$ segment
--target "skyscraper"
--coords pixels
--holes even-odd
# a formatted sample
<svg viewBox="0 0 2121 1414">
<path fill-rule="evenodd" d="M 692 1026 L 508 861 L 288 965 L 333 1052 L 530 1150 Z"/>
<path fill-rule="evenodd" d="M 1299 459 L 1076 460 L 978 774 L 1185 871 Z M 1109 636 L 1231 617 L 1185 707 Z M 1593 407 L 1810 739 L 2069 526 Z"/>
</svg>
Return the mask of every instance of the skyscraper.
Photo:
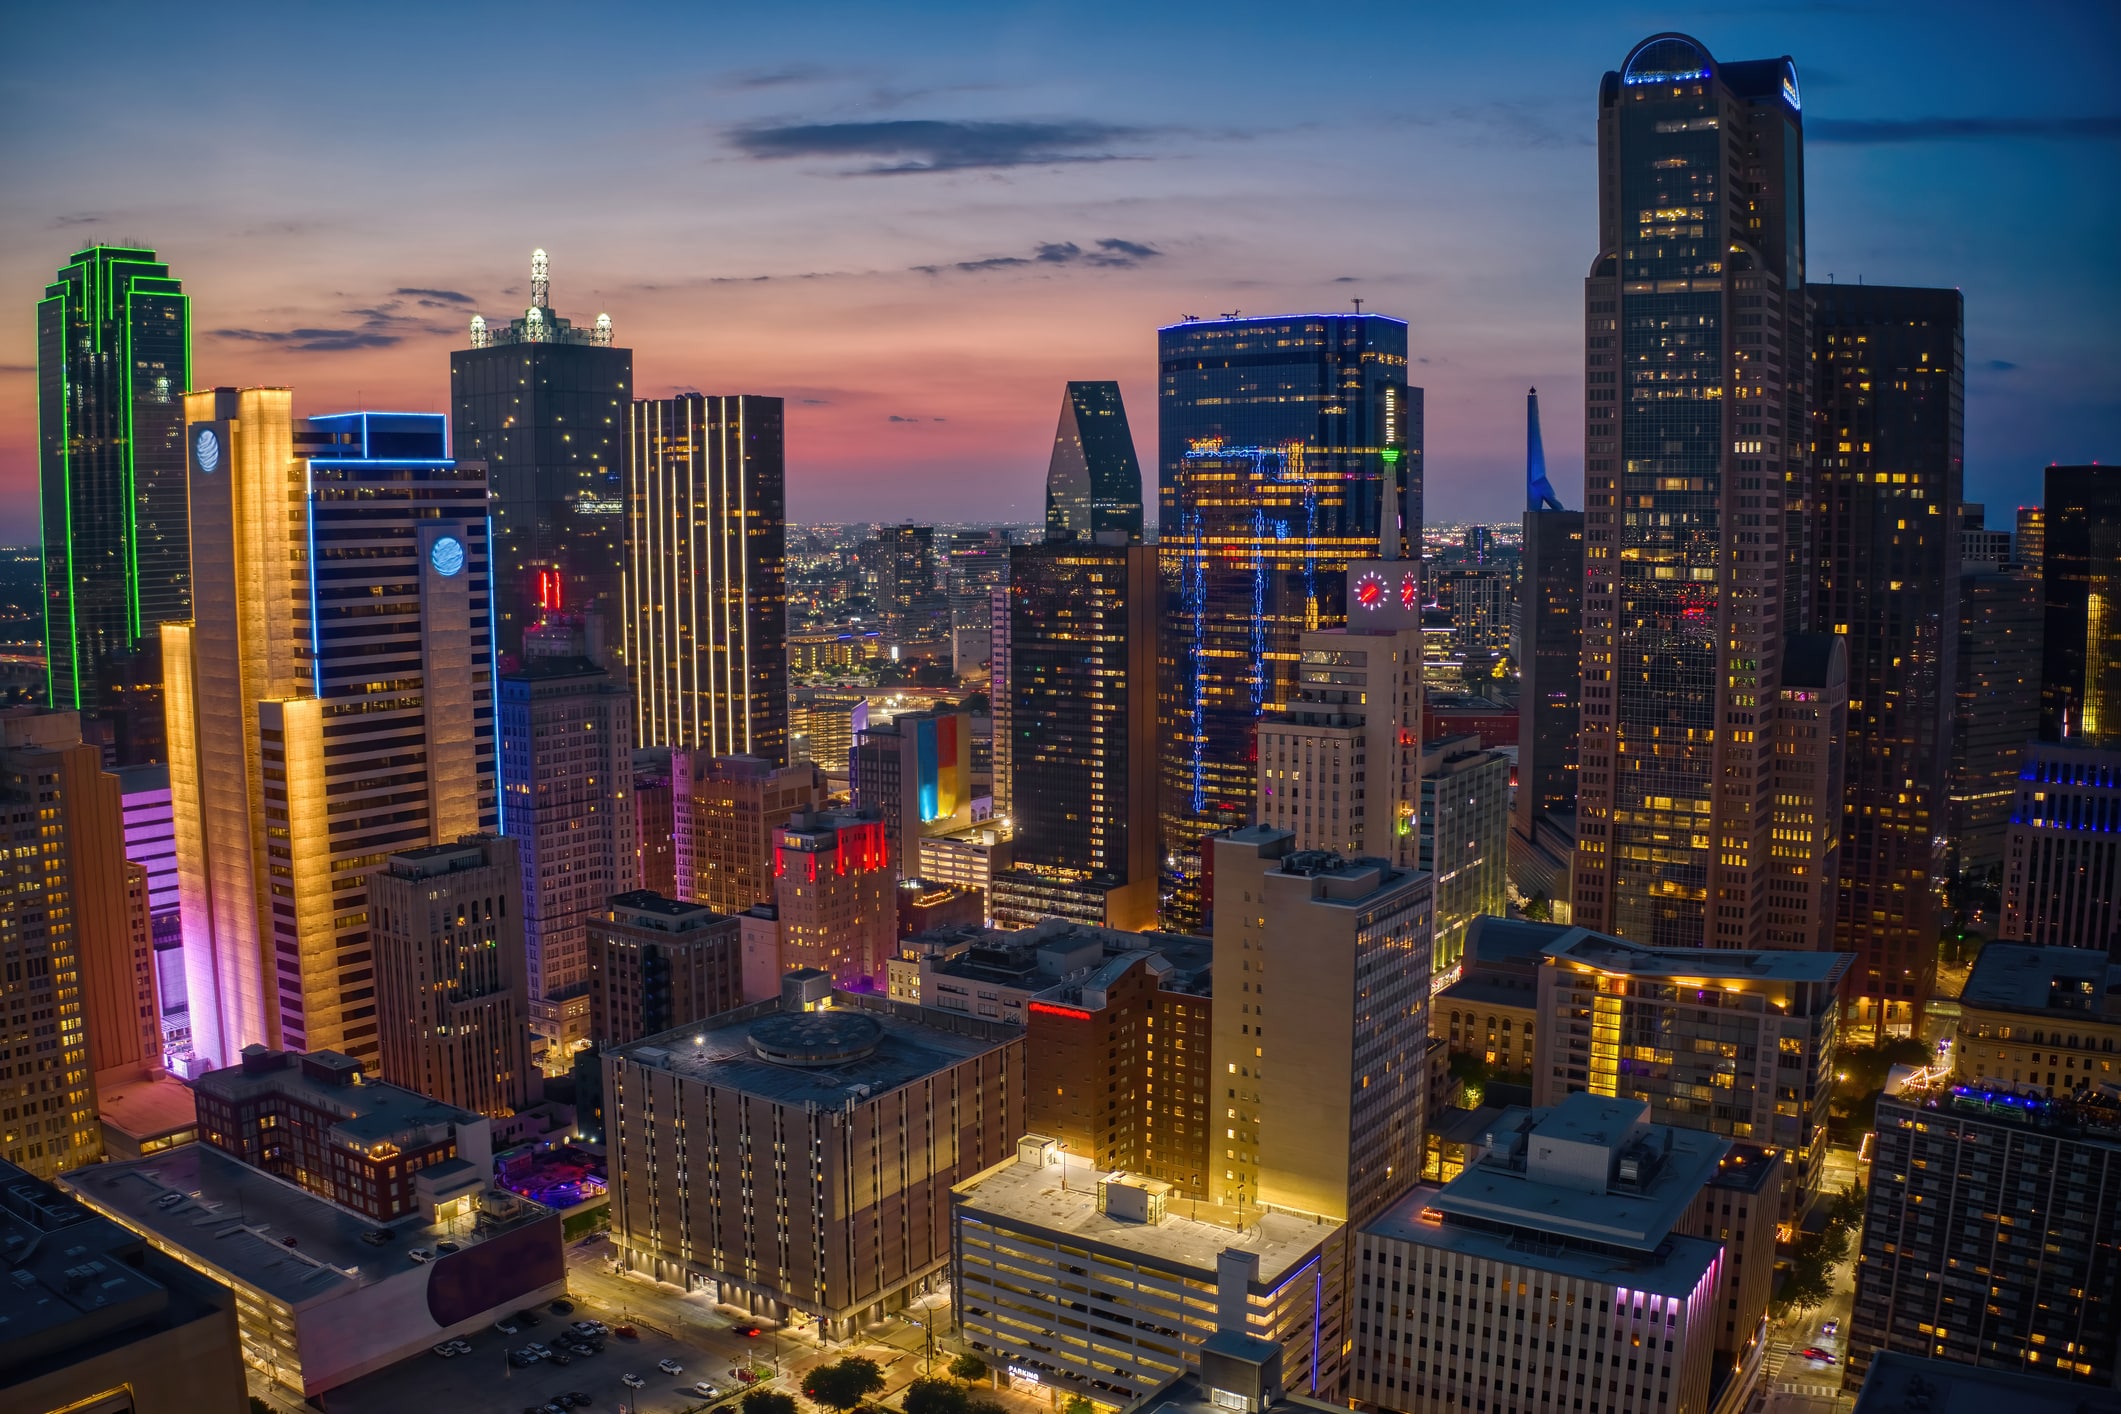
<svg viewBox="0 0 2121 1414">
<path fill-rule="evenodd" d="M 2004 836 L 2026 744 L 2038 736 L 2045 609 L 2041 577 L 2019 564 L 1996 567 L 1969 566 L 1961 581 L 1959 639 L 1956 655 L 1958 710 L 1955 714 L 1949 787 L 1951 815 L 1946 833 L 1950 874 L 1986 876 L 2002 863 Z"/>
<path fill-rule="evenodd" d="M 1844 789 L 1849 693 L 1846 646 L 1839 634 L 1792 634 L 1787 641 L 1774 721 L 1777 741 L 1766 923 L 1763 941 L 1769 948 L 1823 950 L 1835 946 L 1844 835 Z"/>
<path fill-rule="evenodd" d="M 779 397 L 688 395 L 633 404 L 628 497 L 630 519 L 626 657 L 633 674 L 640 745 L 759 756 L 785 766 L 788 743 L 783 406 Z"/>
<path fill-rule="evenodd" d="M 1417 577 L 1421 527 L 1421 390 L 1406 387 L 1407 325 L 1375 314 L 1313 314 L 1189 321 L 1159 330 L 1160 571 L 1166 608 L 1159 646 L 1160 802 L 1166 925 L 1196 928 L 1206 914 L 1201 837 L 1253 819 L 1256 787 L 1256 724 L 1263 710 L 1288 703 L 1296 684 L 1299 635 L 1346 621 L 1344 573 L 1351 561 L 1377 554 L 1381 527 Z M 1397 486 L 1396 506 L 1385 507 L 1387 485 Z"/>
<path fill-rule="evenodd" d="M 95 1072 L 132 1060 L 130 1079 L 139 1075 L 141 1041 L 130 980 L 133 958 L 127 891 L 129 864 L 123 853 L 122 808 L 117 780 L 102 770 L 100 750 L 84 741 L 74 712 L 18 709 L 0 715 L 0 808 L 6 822 L 0 872 L 0 964 L 5 967 L 7 1009 L 0 1023 L 0 1042 L 14 1063 L 0 1068 L 0 1157 L 42 1178 L 95 1162 L 103 1154 L 96 1109 Z M 146 1062 L 160 1063 L 159 1046 Z"/>
<path fill-rule="evenodd" d="M 2043 506 L 2020 506 L 2016 509 L 2014 542 L 2016 559 L 2036 574 L 2042 572 L 2044 557 L 2046 514 Z"/>
<path fill-rule="evenodd" d="M 2121 746 L 2121 467 L 2096 465 L 2047 468 L 2041 565 L 2046 606 L 2043 652 L 2041 736 L 2045 739 Z"/>
<path fill-rule="evenodd" d="M 520 929 L 526 954 L 529 1013 L 523 1019 L 560 1051 L 589 1039 L 590 962 L 587 927 L 612 895 L 641 887 L 638 820 L 633 799 L 633 703 L 621 682 L 585 657 L 530 651 L 499 682 L 503 801 L 511 839 L 520 847 Z"/>
<path fill-rule="evenodd" d="M 490 835 L 469 835 L 457 841 L 392 852 L 369 880 L 382 1078 L 422 1096 L 493 1118 L 507 1117 L 540 1096 L 528 1049 L 530 1013 L 526 969 L 521 862 L 516 840 Z"/>
<path fill-rule="evenodd" d="M 1018 927 L 1043 912 L 1134 931 L 1154 926 L 1157 911 L 1156 670 L 1158 591 L 1154 546 L 1056 541 L 1016 547 L 1011 556 L 1006 713 L 998 711 L 996 732 L 1007 731 L 1006 751 L 997 749 L 997 771 L 1008 770 L 1014 866 L 994 879 L 996 919 Z"/>
<path fill-rule="evenodd" d="M 1109 381 L 1070 381 L 1066 387 L 1047 478 L 1046 537 L 1049 541 L 1099 541 L 1114 532 L 1131 544 L 1141 541 L 1143 520 L 1140 470 L 1118 383 Z"/>
<path fill-rule="evenodd" d="M 97 245 L 75 252 L 37 306 L 39 449 L 48 704 L 84 713 L 89 739 L 114 745 L 121 765 L 161 759 L 162 739 L 158 625 L 190 615 L 189 548 L 181 399 L 191 380 L 189 299 L 152 249 Z"/>
<path fill-rule="evenodd" d="M 367 877 L 383 853 L 499 828 L 485 468 L 449 459 L 440 415 L 353 413 L 295 421 L 289 390 L 220 388 L 186 395 L 195 619 L 163 627 L 171 770 L 193 1050 L 206 1067 L 234 1063 L 245 1046 L 340 1051 L 372 1066 L 379 1057 Z"/>
<path fill-rule="evenodd" d="M 1217 890 L 1239 907 L 1218 910 L 1214 938 L 1220 981 L 1213 1017 L 1210 1076 L 1229 1093 L 1218 1101 L 1211 1089 L 1206 1119 L 1225 1130 L 1223 1160 L 1210 1159 L 1209 1193 L 1218 1204 L 1301 1213 L 1355 1224 L 1375 1215 L 1419 1175 L 1425 1092 L 1422 1056 L 1428 1037 L 1431 918 L 1431 877 L 1378 859 L 1347 859 L 1332 852 L 1295 850 L 1290 832 L 1258 824 L 1213 839 Z M 1231 995 L 1232 965 L 1244 991 Z"/>
<path fill-rule="evenodd" d="M 1812 309 L 1812 463 L 1817 505 L 1813 535 L 1816 626 L 1843 638 L 1848 652 L 1848 734 L 1835 947 L 1859 954 L 1851 999 L 1860 1025 L 1904 1030 L 1927 999 L 1934 975 L 1936 932 L 1935 841 L 1946 825 L 1952 713 L 1955 706 L 1962 484 L 1963 302 L 1958 290 L 1811 284 Z"/>
<path fill-rule="evenodd" d="M 1427 744 L 1420 754 L 1419 805 L 1419 867 L 1433 875 L 1434 912 L 1432 970 L 1441 975 L 1458 966 L 1464 954 L 1467 933 L 1475 918 L 1507 914 L 1507 853 L 1509 833 L 1510 762 L 1500 751 L 1484 750 L 1476 733 L 1445 737 Z"/>
<path fill-rule="evenodd" d="M 1664 33 L 1639 43 L 1600 86 L 1600 250 L 1586 283 L 1586 563 L 1575 922 L 1655 946 L 1759 947 L 1764 926 L 1771 822 L 1773 741 L 1783 637 L 1804 618 L 1790 564 L 1808 562 L 1790 536 L 1804 521 L 1806 355 L 1801 117 L 1795 68 L 1788 58 L 1720 64 L 1693 38 Z"/>
<path fill-rule="evenodd" d="M 933 527 L 908 524 L 879 527 L 877 536 L 878 604 L 886 631 L 895 642 L 927 638 L 947 624 L 948 603 L 938 583 Z"/>
<path fill-rule="evenodd" d="M 2121 967 L 2121 748 L 2103 748 L 2075 743 L 2027 742 L 2004 845 L 2001 937 L 2053 947 L 2079 947 L 2104 950 Z"/>
<path fill-rule="evenodd" d="M 2121 1180 L 2121 1109 L 2108 1088 L 2046 1098 L 2005 1081 L 1958 1082 L 1926 1072 L 1878 1100 L 1875 1153 L 1867 1196 L 1849 1338 L 1848 1374 L 1860 1381 L 1879 1351 L 1899 1351 L 1982 1368 L 2022 1371 L 2079 1383 L 2088 1395 L 2115 1388 L 2121 1348 L 2121 1276 L 2112 1255 L 2121 1242 L 2121 1206 L 2112 1197 Z"/>
<path fill-rule="evenodd" d="M 497 646 L 504 656 L 520 652 L 524 631 L 553 610 L 592 619 L 592 654 L 600 658 L 618 640 L 625 615 L 621 588 L 627 530 L 625 437 L 633 383 L 631 350 L 613 345 L 610 317 L 600 314 L 588 330 L 574 325 L 551 309 L 547 255 L 542 249 L 532 254 L 530 304 L 504 327 L 489 326 L 483 316 L 471 317 L 469 348 L 451 352 L 452 444 L 461 459 L 486 462 L 493 493 Z"/>
<path fill-rule="evenodd" d="M 886 823 L 871 812 L 813 811 L 791 817 L 779 834 L 775 862 L 775 904 L 778 926 L 776 974 L 808 966 L 828 975 L 834 983 L 860 990 L 884 990 L 887 962 L 895 954 L 897 937 L 896 876 L 890 859 L 890 833 Z"/>
</svg>

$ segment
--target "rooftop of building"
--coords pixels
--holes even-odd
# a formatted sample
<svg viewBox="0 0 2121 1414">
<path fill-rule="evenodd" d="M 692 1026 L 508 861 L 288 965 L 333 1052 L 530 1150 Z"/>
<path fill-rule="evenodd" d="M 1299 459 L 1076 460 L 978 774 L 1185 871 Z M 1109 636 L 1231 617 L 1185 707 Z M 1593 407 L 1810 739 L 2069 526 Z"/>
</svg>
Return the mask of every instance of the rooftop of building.
<svg viewBox="0 0 2121 1414">
<path fill-rule="evenodd" d="M 1696 978 L 1702 986 L 1749 982 L 1837 983 L 1855 959 L 1847 953 L 1782 950 L 1736 950 L 1697 948 L 1655 948 L 1580 928 L 1570 928 L 1542 951 L 1546 957 L 1608 973 L 1670 978 L 1683 985 Z"/>
<path fill-rule="evenodd" d="M 417 847 L 393 852 L 386 857 L 385 868 L 394 875 L 405 878 L 434 877 L 457 871 L 486 867 L 489 863 L 487 846 L 499 836 L 463 836 L 456 842 Z"/>
<path fill-rule="evenodd" d="M 98 1085 L 97 1100 L 101 1124 L 140 1141 L 181 1132 L 197 1125 L 196 1099 L 191 1088 L 166 1073 L 117 1085 Z"/>
<path fill-rule="evenodd" d="M 2121 1097 L 2110 1085 L 2103 1090 L 2087 1087 L 2069 1095 L 2050 1095 L 2028 1088 L 2022 1090 L 2000 1080 L 1960 1083 L 1931 1070 L 1904 1079 L 1890 1081 L 1880 1107 L 1902 1105 L 1976 1123 L 1992 1123 L 2079 1139 L 2092 1143 L 2121 1147 Z"/>
<path fill-rule="evenodd" d="M 1552 1244 L 1557 1252 L 1607 1270 L 1631 1261 L 1657 1266 L 1685 1210 L 1716 1174 L 1731 1145 L 1716 1135 L 1649 1123 L 1647 1103 L 1579 1093 L 1548 1109 L 1510 1108 L 1468 1153 L 1466 1169 L 1449 1184 L 1416 1202 L 1402 1201 L 1367 1230 L 1405 1240 L 1427 1241 L 1429 1233 L 1458 1231 L 1451 1218 L 1521 1233 L 1495 1239 L 1504 1246 Z M 1604 1250 L 1594 1252 L 1552 1243 L 1555 1237 Z"/>
<path fill-rule="evenodd" d="M 1144 955 L 1161 955 L 1168 964 L 1166 990 L 1204 993 L 1212 961 L 1212 943 L 1196 936 L 1171 933 L 1134 933 L 1049 916 L 1028 929 L 977 929 L 969 936 L 960 932 L 951 939 L 953 949 L 930 964 L 936 975 L 991 983 L 1044 993 L 1057 987 L 1096 988 L 1107 986 Z"/>
<path fill-rule="evenodd" d="M 134 1161 L 90 1166 L 61 1176 L 66 1189 L 97 1210 L 184 1253 L 230 1279 L 296 1307 L 387 1279 L 419 1264 L 408 1254 L 416 1248 L 431 1252 L 444 1239 L 466 1247 L 524 1227 L 549 1215 L 549 1210 L 507 1194 L 505 1207 L 435 1225 L 403 1220 L 389 1226 L 392 1239 L 377 1246 L 361 1239 L 380 1225 L 200 1142 Z"/>
<path fill-rule="evenodd" d="M 335 1051 L 273 1052 L 255 1045 L 246 1047 L 239 1065 L 205 1073 L 194 1081 L 194 1091 L 236 1103 L 265 1094 L 290 1095 L 338 1117 L 331 1130 L 334 1137 L 364 1148 L 375 1143 L 417 1139 L 423 1134 L 447 1127 L 485 1123 L 480 1115 L 386 1082 L 365 1079 L 357 1062 Z"/>
<path fill-rule="evenodd" d="M 585 656 L 569 654 L 537 654 L 523 657 L 514 668 L 502 674 L 502 682 L 514 681 L 535 682 L 572 679 L 611 680 L 609 672 Z"/>
<path fill-rule="evenodd" d="M 1993 942 L 1982 948 L 1961 994 L 1962 1006 L 2042 1014 L 2060 1013 L 2092 1016 L 2121 1023 L 2121 965 L 2114 965 L 2103 950 Z"/>
<path fill-rule="evenodd" d="M 628 1061 L 667 1070 L 682 1079 L 737 1091 L 781 1104 L 850 1107 L 949 1068 L 1021 1036 L 1021 1028 L 864 994 L 833 990 L 831 1012 L 790 1015 L 779 997 L 756 1003 L 691 1026 L 676 1028 L 607 1053 Z M 822 1024 L 816 1037 L 776 1034 L 814 1015 Z M 829 1026 L 847 1034 L 824 1035 Z M 763 1023 L 765 1035 L 754 1038 Z"/>
<path fill-rule="evenodd" d="M 1432 1007 L 1456 1005 L 1478 1007 L 1498 1006 L 1525 1009 L 1537 1005 L 1536 977 L 1518 976 L 1487 971 L 1468 970 L 1461 978 L 1438 994 Z"/>
<path fill-rule="evenodd" d="M 1229 1406 L 1217 1398 L 1219 1392 L 1206 1383 L 1197 1371 L 1189 1369 L 1170 1383 L 1139 1401 L 1128 1410 L 1126 1414 L 1229 1414 Z M 1342 1414 L 1346 1406 L 1283 1391 L 1278 1397 L 1248 1405 L 1249 1414 L 1317 1414 L 1319 1410 Z M 1212 1350 L 1218 1343 L 1243 1341 L 1249 1344 L 1272 1344 L 1252 1337 L 1230 1332 L 1218 1332 L 1204 1341 L 1202 1348 Z"/>
<path fill-rule="evenodd" d="M 1784 690 L 1797 689 L 1813 691 L 1824 691 L 1845 684 L 1847 675 L 1845 642 L 1840 634 L 1796 633 L 1788 636 L 1784 644 L 1782 686 Z"/>
<path fill-rule="evenodd" d="M 0 1160 L 0 1263 L 8 1278 L 0 1283 L 0 1368 L 13 1377 L 18 1362 L 47 1357 L 122 1327 L 152 1319 L 167 1302 L 167 1288 L 142 1268 L 141 1239 L 12 1164 Z"/>
<path fill-rule="evenodd" d="M 1517 966 L 1534 973 L 1546 948 L 1573 931 L 1570 925 L 1547 923 L 1526 919 L 1492 915 L 1476 915 L 1468 924 L 1464 955 L 1468 969 Z"/>
<path fill-rule="evenodd" d="M 695 927 L 727 917 L 704 903 L 668 897 L 652 890 L 641 889 L 614 895 L 608 899 L 607 910 L 610 921 L 664 931 L 681 931 L 669 925 L 682 923 L 688 927 Z"/>
<path fill-rule="evenodd" d="M 1260 1281 L 1270 1287 L 1318 1250 L 1343 1225 L 1254 1209 L 1244 1210 L 1242 1227 L 1235 1209 L 1170 1197 L 1161 1222 L 1138 1222 L 1107 1216 L 1099 1200 L 1099 1180 L 1118 1176 L 1091 1166 L 1087 1160 L 1062 1155 L 1060 1163 L 1040 1164 L 1016 1158 L 981 1173 L 955 1187 L 958 1209 L 1017 1226 L 1033 1227 L 1169 1269 L 1183 1269 L 1213 1281 L 1219 1253 L 1231 1248 L 1258 1256 Z"/>
<path fill-rule="evenodd" d="M 1718 1164 L 1717 1171 L 1710 1181 L 1712 1187 L 1746 1193 L 1759 1193 L 1765 1190 L 1769 1182 L 1780 1170 L 1783 1152 L 1771 1147 L 1734 1141 Z"/>
<path fill-rule="evenodd" d="M 1311 900 L 1322 905 L 1353 908 L 1371 906 L 1381 897 L 1426 876 L 1414 870 L 1398 869 L 1387 859 L 1363 856 L 1349 857 L 1330 850 L 1293 848 L 1294 832 L 1263 823 L 1232 830 L 1212 839 L 1253 850 L 1269 863 L 1266 876 L 1308 880 Z"/>
<path fill-rule="evenodd" d="M 1878 1351 L 1872 1358 L 1852 1414 L 1989 1414 L 2000 1405 L 2008 1405 L 2015 1414 L 2121 1414 L 2121 1390 L 2100 1389 L 2078 1381 L 2012 1371 L 1994 1370 L 1889 1351 Z"/>
</svg>

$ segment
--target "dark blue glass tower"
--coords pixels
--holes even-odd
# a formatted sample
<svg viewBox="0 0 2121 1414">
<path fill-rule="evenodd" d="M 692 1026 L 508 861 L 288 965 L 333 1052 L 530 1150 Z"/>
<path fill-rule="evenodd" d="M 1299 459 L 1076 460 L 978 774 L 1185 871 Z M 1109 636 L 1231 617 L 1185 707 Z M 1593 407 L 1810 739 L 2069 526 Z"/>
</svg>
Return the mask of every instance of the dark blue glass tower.
<svg viewBox="0 0 2121 1414">
<path fill-rule="evenodd" d="M 1255 809 L 1255 727 L 1262 710 L 1287 702 L 1295 684 L 1299 634 L 1344 623 L 1347 562 L 1377 555 L 1388 484 L 1396 487 L 1396 555 L 1415 561 L 1420 547 L 1422 391 L 1407 387 L 1407 324 L 1366 314 L 1314 314 L 1188 321 L 1159 330 L 1160 573 L 1166 610 L 1159 648 L 1160 801 L 1165 926 L 1202 927 L 1211 899 L 1203 885 L 1200 840 L 1209 832 L 1251 823 Z"/>
</svg>

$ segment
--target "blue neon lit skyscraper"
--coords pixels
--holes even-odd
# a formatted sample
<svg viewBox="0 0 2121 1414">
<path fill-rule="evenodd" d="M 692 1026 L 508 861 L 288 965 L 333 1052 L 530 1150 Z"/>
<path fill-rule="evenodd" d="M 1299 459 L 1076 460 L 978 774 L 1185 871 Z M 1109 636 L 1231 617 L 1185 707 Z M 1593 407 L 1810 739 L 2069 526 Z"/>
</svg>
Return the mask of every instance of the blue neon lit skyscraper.
<svg viewBox="0 0 2121 1414">
<path fill-rule="evenodd" d="M 1407 324 L 1371 314 L 1312 314 L 1188 321 L 1159 330 L 1160 570 L 1165 606 L 1159 645 L 1160 802 L 1165 926 L 1198 928 L 1206 915 L 1200 840 L 1209 832 L 1253 822 L 1256 785 L 1256 724 L 1263 709 L 1289 701 L 1297 680 L 1298 638 L 1304 631 L 1345 623 L 1345 571 L 1349 561 L 1378 555 L 1389 468 L 1397 493 L 1394 556 L 1417 562 L 1421 543 L 1422 390 L 1407 387 Z"/>
</svg>

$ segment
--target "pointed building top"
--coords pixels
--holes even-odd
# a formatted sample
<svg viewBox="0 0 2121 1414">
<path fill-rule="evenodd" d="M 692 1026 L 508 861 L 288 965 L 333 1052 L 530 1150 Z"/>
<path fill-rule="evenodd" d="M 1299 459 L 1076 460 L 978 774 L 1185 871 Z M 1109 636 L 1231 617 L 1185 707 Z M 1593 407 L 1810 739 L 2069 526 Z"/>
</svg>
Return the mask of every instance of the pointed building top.
<svg viewBox="0 0 2121 1414">
<path fill-rule="evenodd" d="M 1528 391 L 1527 408 L 1527 474 L 1528 510 L 1561 510 L 1565 509 L 1548 477 L 1542 444 L 1536 386 Z"/>
</svg>

